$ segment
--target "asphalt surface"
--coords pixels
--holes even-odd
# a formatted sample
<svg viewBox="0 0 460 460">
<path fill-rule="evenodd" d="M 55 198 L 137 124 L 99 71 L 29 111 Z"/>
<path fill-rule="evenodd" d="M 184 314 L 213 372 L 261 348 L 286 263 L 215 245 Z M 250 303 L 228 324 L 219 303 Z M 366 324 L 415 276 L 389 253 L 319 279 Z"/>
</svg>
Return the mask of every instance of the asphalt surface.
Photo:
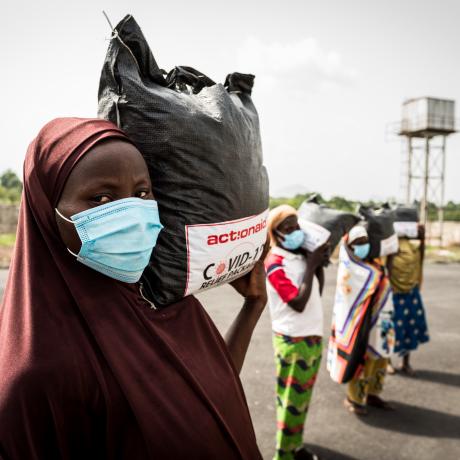
<svg viewBox="0 0 460 460">
<path fill-rule="evenodd" d="M 460 264 L 445 265 L 427 264 L 425 268 L 425 280 L 422 293 L 426 309 L 431 342 L 423 345 L 413 354 L 412 363 L 418 374 L 418 378 L 410 378 L 399 375 L 387 376 L 382 397 L 394 403 L 396 412 L 385 412 L 377 409 L 371 410 L 367 417 L 359 418 L 347 412 L 343 406 L 345 387 L 332 382 L 326 370 L 326 362 L 324 353 L 320 372 L 313 395 L 303 440 L 325 460 L 395 460 L 399 459 L 420 460 L 460 460 Z M 253 420 L 260 449 L 265 459 L 273 458 L 276 420 L 275 419 L 274 367 L 269 314 L 265 311 L 255 331 L 242 373 L 242 379 Z M 199 296 L 223 334 L 238 310 L 241 300 L 227 286 L 206 292 Z M 325 319 L 325 338 L 328 332 L 335 290 L 336 268 L 328 268 L 323 302 Z"/>
<path fill-rule="evenodd" d="M 305 442 L 325 460 L 396 460 L 400 459 L 417 460 L 460 460 L 460 264 L 444 265 L 426 264 L 425 280 L 422 292 L 427 313 L 431 342 L 423 345 L 413 356 L 412 363 L 418 374 L 417 379 L 396 375 L 387 377 L 383 397 L 395 404 L 396 412 L 384 412 L 374 408 L 366 418 L 358 418 L 345 410 L 342 404 L 345 388 L 333 382 L 327 373 L 324 355 L 319 377 L 315 388 L 304 435 Z M 260 449 L 265 460 L 271 459 L 274 451 L 275 425 L 274 365 L 269 314 L 265 311 L 255 331 L 242 373 L 242 379 L 253 420 Z M 203 293 L 199 297 L 215 321 L 223 334 L 234 318 L 242 302 L 229 286 L 225 286 Z M 328 331 L 335 288 L 335 266 L 327 269 L 326 287 L 324 294 L 325 338 Z M 6 279 L 6 271 L 0 271 L 0 295 Z"/>
</svg>

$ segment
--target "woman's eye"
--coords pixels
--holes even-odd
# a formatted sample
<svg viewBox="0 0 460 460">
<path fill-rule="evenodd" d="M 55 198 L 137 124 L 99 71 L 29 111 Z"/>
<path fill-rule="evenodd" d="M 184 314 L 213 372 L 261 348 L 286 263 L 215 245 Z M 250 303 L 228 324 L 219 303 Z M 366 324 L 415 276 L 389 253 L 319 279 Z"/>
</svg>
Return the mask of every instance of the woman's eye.
<svg viewBox="0 0 460 460">
<path fill-rule="evenodd" d="M 111 201 L 112 201 L 110 197 L 106 195 L 102 195 L 94 197 L 93 201 L 99 204 L 105 204 Z"/>
<path fill-rule="evenodd" d="M 149 192 L 147 191 L 141 191 L 136 194 L 137 197 L 142 199 L 146 198 L 149 194 Z"/>
</svg>

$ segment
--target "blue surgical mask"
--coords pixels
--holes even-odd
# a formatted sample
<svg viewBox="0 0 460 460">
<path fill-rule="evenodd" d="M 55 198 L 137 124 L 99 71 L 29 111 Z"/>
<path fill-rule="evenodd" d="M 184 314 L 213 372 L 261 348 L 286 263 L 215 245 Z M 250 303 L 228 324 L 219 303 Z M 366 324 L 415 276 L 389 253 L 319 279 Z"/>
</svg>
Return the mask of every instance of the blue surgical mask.
<svg viewBox="0 0 460 460">
<path fill-rule="evenodd" d="M 367 244 L 356 245 L 353 247 L 353 251 L 355 256 L 361 259 L 365 259 L 369 254 L 370 250 L 370 245 L 369 243 L 365 243 Z"/>
<path fill-rule="evenodd" d="M 126 198 L 89 209 L 74 215 L 69 219 L 64 216 L 56 209 L 57 214 L 66 221 L 74 224 L 82 244 L 78 255 L 69 250 L 74 255 L 78 261 L 107 276 L 128 283 L 134 283 L 138 281 L 149 262 L 152 251 L 156 243 L 158 235 L 163 227 L 159 219 L 158 206 L 156 200 L 145 200 L 138 198 Z"/>
<path fill-rule="evenodd" d="M 284 239 L 285 240 L 281 241 L 281 245 L 286 249 L 291 250 L 295 250 L 299 248 L 303 243 L 305 239 L 305 235 L 303 231 L 299 229 L 287 234 L 283 234 Z"/>
</svg>

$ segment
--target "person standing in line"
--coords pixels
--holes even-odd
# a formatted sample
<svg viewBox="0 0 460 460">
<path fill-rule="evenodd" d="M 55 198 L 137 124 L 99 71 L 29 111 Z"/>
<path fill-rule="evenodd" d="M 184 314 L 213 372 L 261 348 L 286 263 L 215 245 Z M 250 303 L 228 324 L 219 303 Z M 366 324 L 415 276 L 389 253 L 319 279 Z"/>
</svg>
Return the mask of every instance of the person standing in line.
<svg viewBox="0 0 460 460">
<path fill-rule="evenodd" d="M 303 446 L 303 428 L 321 360 L 322 351 L 323 317 L 321 296 L 324 285 L 324 273 L 323 266 L 328 258 L 328 243 L 311 253 L 302 248 L 305 236 L 299 226 L 297 212 L 292 206 L 282 205 L 273 209 L 269 214 L 268 227 L 272 247 L 265 261 L 268 281 L 267 287 L 273 334 L 277 383 L 277 427 L 275 460 L 288 460 L 319 459 L 316 455 Z"/>
<path fill-rule="evenodd" d="M 429 341 L 428 331 L 424 307 L 420 291 L 423 275 L 423 265 L 425 246 L 425 233 L 423 225 L 418 225 L 418 232 L 419 245 L 415 243 L 404 237 L 399 238 L 399 252 L 389 259 L 390 280 L 393 292 L 395 334 L 395 347 L 394 352 L 401 356 L 403 361 L 400 371 L 412 376 L 416 374 L 410 364 L 410 353 L 416 350 L 419 345 Z M 395 373 L 394 368 L 389 364 L 389 373 Z"/>
<path fill-rule="evenodd" d="M 388 359 L 394 339 L 394 333 L 391 318 L 392 314 L 391 303 L 387 301 L 391 291 L 384 265 L 380 259 L 369 259 L 370 244 L 367 231 L 363 226 L 359 225 L 352 228 L 340 249 L 337 285 L 333 314 L 332 331 L 329 343 L 328 356 L 328 369 L 333 380 L 339 383 L 348 383 L 347 394 L 344 403 L 346 408 L 357 415 L 367 415 L 367 405 L 388 410 L 393 410 L 393 406 L 381 398 Z"/>
</svg>

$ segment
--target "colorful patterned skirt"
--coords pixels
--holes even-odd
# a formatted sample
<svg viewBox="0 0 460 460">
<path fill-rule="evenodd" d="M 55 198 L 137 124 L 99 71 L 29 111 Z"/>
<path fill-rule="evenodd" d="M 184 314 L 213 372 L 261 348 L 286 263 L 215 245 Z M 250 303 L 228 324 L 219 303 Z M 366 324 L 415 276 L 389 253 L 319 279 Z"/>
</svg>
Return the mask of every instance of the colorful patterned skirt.
<svg viewBox="0 0 460 460">
<path fill-rule="evenodd" d="M 394 311 L 395 343 L 394 352 L 402 356 L 416 349 L 418 345 L 429 341 L 427 326 L 423 304 L 418 286 L 417 286 L 408 293 L 393 293 Z"/>
<path fill-rule="evenodd" d="M 277 422 L 276 453 L 274 459 L 292 460 L 296 449 L 303 445 L 303 429 L 313 388 L 320 365 L 322 352 L 322 338 L 317 336 L 305 337 L 290 337 L 274 333 L 273 338 L 277 377 L 276 393 L 277 397 Z"/>
</svg>

